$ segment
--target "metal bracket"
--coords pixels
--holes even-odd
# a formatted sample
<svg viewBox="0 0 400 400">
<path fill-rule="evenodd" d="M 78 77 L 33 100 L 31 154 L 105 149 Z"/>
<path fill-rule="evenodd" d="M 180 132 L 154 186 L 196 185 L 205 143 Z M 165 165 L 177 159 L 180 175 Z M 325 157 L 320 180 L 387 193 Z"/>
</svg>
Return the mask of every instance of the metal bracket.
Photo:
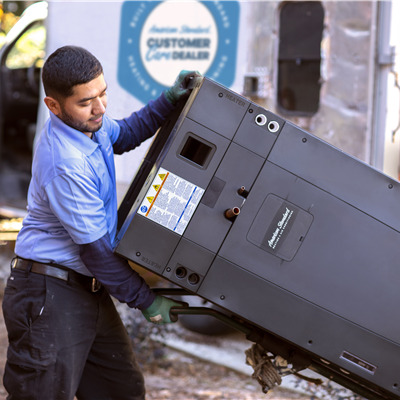
<svg viewBox="0 0 400 400">
<path fill-rule="evenodd" d="M 378 55 L 378 65 L 383 67 L 384 66 L 393 66 L 395 63 L 395 46 L 391 46 L 390 48 L 390 52 L 388 53 L 380 52 Z"/>
<path fill-rule="evenodd" d="M 206 307 L 192 307 L 175 307 L 171 308 L 171 313 L 175 315 L 206 315 L 211 316 L 217 319 L 231 327 L 245 334 L 245 335 L 249 335 L 254 329 L 251 328 L 251 325 L 247 324 L 243 321 L 238 321 L 219 311 L 218 310 Z M 155 288 L 151 290 L 153 290 L 156 294 L 170 296 L 178 295 L 181 296 L 186 296 L 190 295 L 197 296 L 197 294 L 189 292 L 182 288 Z"/>
</svg>

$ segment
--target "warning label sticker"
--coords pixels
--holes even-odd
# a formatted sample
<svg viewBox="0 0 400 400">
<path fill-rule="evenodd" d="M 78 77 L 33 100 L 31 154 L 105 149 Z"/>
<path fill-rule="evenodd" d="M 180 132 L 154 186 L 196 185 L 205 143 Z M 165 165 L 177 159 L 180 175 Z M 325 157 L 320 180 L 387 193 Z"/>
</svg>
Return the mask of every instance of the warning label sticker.
<svg viewBox="0 0 400 400">
<path fill-rule="evenodd" d="M 160 168 L 153 181 L 137 213 L 144 216 L 157 223 L 181 235 L 183 234 L 205 190 L 162 168 Z"/>
</svg>

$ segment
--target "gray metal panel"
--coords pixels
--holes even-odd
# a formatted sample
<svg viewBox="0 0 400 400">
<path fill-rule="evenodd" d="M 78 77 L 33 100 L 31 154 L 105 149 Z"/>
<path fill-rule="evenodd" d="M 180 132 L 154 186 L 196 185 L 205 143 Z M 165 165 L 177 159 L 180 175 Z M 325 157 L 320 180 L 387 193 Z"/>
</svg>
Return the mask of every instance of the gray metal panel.
<svg viewBox="0 0 400 400">
<path fill-rule="evenodd" d="M 176 249 L 167 267 L 163 273 L 164 277 L 176 283 L 180 286 L 188 289 L 193 292 L 197 291 L 198 288 L 209 268 L 215 256 L 215 254 L 188 240 L 182 239 Z"/>
<path fill-rule="evenodd" d="M 149 269 L 154 272 L 161 274 L 167 264 L 177 245 L 181 237 L 177 234 L 161 226 L 136 213 L 115 251 L 118 254 Z"/>
<path fill-rule="evenodd" d="M 400 237 L 399 233 L 344 202 L 268 162 L 263 169 L 223 245 L 218 255 L 267 280 L 329 311 L 337 314 L 395 342 L 400 343 L 400 320 L 393 317 L 397 312 L 400 301 L 398 260 L 400 259 Z M 306 214 L 312 215 L 313 219 L 308 232 L 302 233 L 301 243 L 294 258 L 287 262 L 282 258 L 267 251 L 261 246 L 255 244 L 251 234 L 255 220 L 266 219 L 265 233 L 269 228 L 267 215 L 260 215 L 258 210 L 262 209 L 265 199 L 272 194 L 278 196 L 304 210 Z"/>
<path fill-rule="evenodd" d="M 283 119 L 268 111 L 254 104 L 251 104 L 240 125 L 233 140 L 236 143 L 250 150 L 263 157 L 266 157 L 271 149 L 280 131 L 285 123 Z M 257 125 L 258 119 L 265 117 L 264 121 L 261 120 Z"/>
<path fill-rule="evenodd" d="M 217 205 L 216 208 L 210 208 L 200 203 L 191 219 L 191 220 L 184 233 L 184 237 L 198 244 L 212 252 L 216 253 L 225 239 L 228 232 L 232 225 L 232 222 L 228 220 L 224 217 L 224 213 L 225 209 L 220 205 Z"/>
<path fill-rule="evenodd" d="M 219 167 L 215 174 L 214 179 L 218 179 L 220 191 L 216 194 L 211 184 L 211 190 L 213 190 L 214 200 L 212 203 L 207 201 L 208 195 L 208 188 L 203 196 L 206 200 L 199 205 L 186 230 L 183 236 L 208 249 L 213 252 L 217 252 L 232 225 L 232 221 L 226 219 L 224 215 L 226 210 L 236 206 L 240 208 L 244 200 L 238 193 L 238 189 L 243 186 L 250 188 L 253 184 L 256 177 L 265 160 L 244 148 L 232 143 L 223 158 Z"/>
<path fill-rule="evenodd" d="M 224 87 L 204 78 L 202 85 L 187 115 L 187 117 L 199 123 L 229 139 L 232 139 L 250 104 L 248 100 Z"/>
<path fill-rule="evenodd" d="M 161 166 L 171 172 L 203 188 L 207 187 L 227 149 L 230 142 L 225 138 L 189 119 L 185 118 L 182 124 L 176 133 L 173 141 L 170 146 L 169 150 L 162 162 Z M 182 148 L 190 135 L 198 138 L 213 147 L 210 155 L 210 159 L 204 168 L 179 155 Z"/>
<path fill-rule="evenodd" d="M 199 295 L 212 302 L 283 338 L 314 354 L 316 359 L 322 358 L 331 362 L 350 372 L 358 375 L 385 388 L 389 391 L 398 394 L 397 389 L 393 386 L 398 380 L 398 346 L 364 329 L 294 295 L 221 258 L 217 257 L 198 291 Z M 372 374 L 365 369 L 341 358 L 343 350 L 355 355 L 376 367 L 376 371 Z"/>
<path fill-rule="evenodd" d="M 399 207 L 400 191 L 400 183 L 322 141 L 287 122 L 277 140 L 274 147 L 269 156 L 268 160 L 337 197 L 390 226 L 400 231 L 400 213 L 396 211 Z"/>
</svg>

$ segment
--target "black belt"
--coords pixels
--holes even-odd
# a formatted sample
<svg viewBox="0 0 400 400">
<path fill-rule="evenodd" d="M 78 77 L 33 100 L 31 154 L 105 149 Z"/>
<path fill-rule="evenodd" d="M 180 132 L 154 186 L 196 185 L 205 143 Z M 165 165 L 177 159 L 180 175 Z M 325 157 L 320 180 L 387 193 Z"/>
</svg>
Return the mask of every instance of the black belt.
<svg viewBox="0 0 400 400">
<path fill-rule="evenodd" d="M 71 270 L 63 269 L 59 267 L 53 265 L 41 263 L 34 261 L 23 259 L 15 256 L 11 263 L 11 269 L 16 269 L 24 271 L 48 276 L 56 278 L 68 282 L 76 282 L 80 284 L 85 286 L 92 292 L 96 292 L 100 290 L 102 286 L 100 282 L 96 278 L 88 276 L 83 275 Z"/>
</svg>

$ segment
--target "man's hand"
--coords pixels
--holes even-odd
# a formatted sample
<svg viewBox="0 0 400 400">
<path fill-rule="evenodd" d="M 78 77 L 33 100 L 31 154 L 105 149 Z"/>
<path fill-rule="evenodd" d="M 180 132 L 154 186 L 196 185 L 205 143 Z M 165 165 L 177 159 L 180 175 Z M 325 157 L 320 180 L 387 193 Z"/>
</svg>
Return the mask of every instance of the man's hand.
<svg viewBox="0 0 400 400">
<path fill-rule="evenodd" d="M 142 310 L 143 315 L 148 321 L 158 325 L 162 325 L 167 323 L 176 322 L 179 318 L 175 315 L 171 315 L 170 311 L 172 307 L 186 307 L 188 303 L 178 302 L 173 300 L 162 296 L 157 295 L 155 299 L 151 305 L 146 309 Z"/>
<path fill-rule="evenodd" d="M 170 103 L 174 105 L 182 98 L 189 95 L 190 90 L 189 87 L 190 82 L 197 77 L 203 76 L 197 71 L 192 71 L 182 70 L 176 79 L 172 87 L 168 89 L 164 92 L 167 99 Z"/>
</svg>

